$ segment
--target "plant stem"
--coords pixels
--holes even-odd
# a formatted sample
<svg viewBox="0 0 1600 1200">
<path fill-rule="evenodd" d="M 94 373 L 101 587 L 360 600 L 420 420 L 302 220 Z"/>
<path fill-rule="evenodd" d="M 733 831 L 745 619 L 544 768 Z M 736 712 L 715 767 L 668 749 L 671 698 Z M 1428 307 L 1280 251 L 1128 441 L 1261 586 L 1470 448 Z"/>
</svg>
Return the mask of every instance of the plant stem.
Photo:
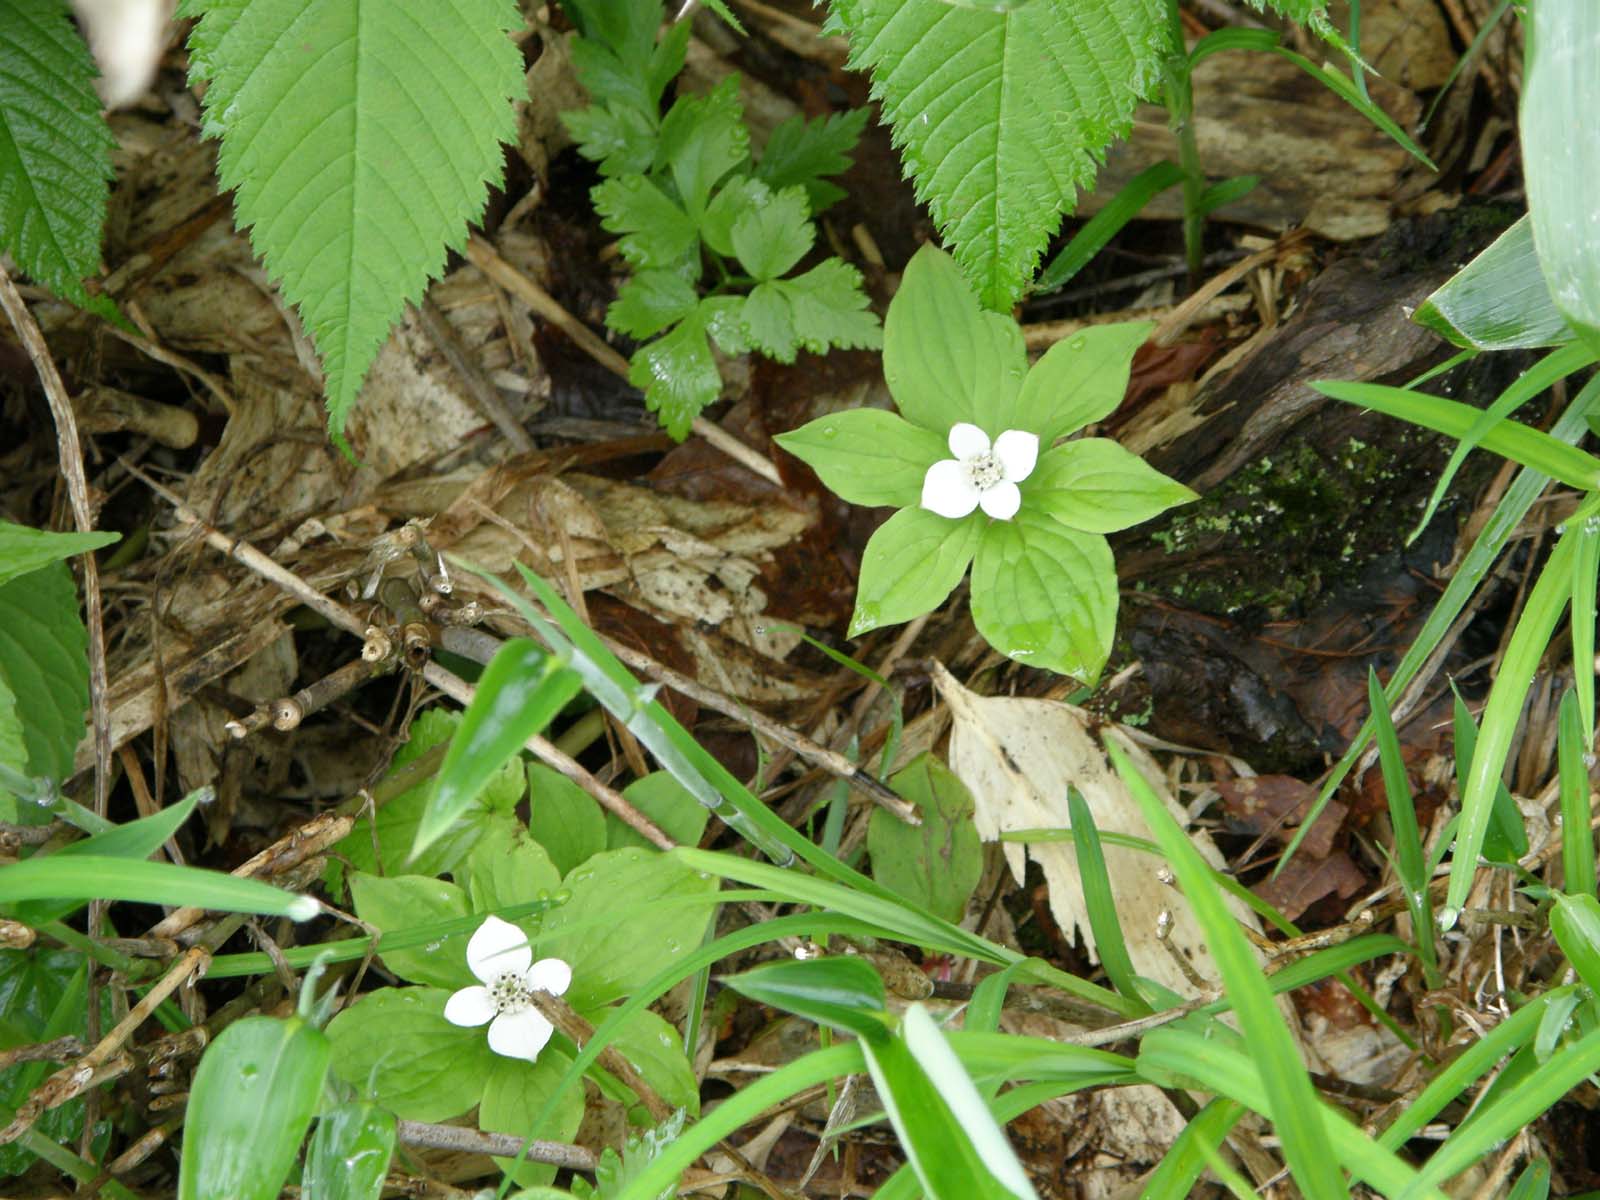
<svg viewBox="0 0 1600 1200">
<path fill-rule="evenodd" d="M 1177 0 L 1167 0 L 1168 19 L 1171 45 L 1163 60 L 1163 71 L 1165 78 L 1164 99 L 1169 115 L 1169 125 L 1178 140 L 1180 170 L 1183 174 L 1183 233 L 1190 288 L 1198 285 L 1203 255 L 1203 214 L 1201 204 L 1206 178 L 1201 166 L 1193 118 L 1193 100 L 1191 72 Z"/>
</svg>

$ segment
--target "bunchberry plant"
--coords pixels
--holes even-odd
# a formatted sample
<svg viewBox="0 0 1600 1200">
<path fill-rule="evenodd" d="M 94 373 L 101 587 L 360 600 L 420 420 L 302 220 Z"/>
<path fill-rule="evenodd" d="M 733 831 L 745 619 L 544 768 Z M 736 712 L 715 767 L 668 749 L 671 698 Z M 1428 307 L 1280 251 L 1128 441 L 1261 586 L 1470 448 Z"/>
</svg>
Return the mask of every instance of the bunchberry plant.
<svg viewBox="0 0 1600 1200">
<path fill-rule="evenodd" d="M 565 993 L 572 980 L 571 966 L 557 958 L 545 958 L 535 962 L 526 935 L 514 925 L 492 915 L 487 916 L 467 944 L 466 963 L 479 983 L 456 990 L 445 1003 L 444 1018 L 454 1025 L 468 1027 L 487 1026 L 488 1047 L 498 1055 L 534 1062 L 550 1039 L 554 1028 L 533 1003 L 535 994 L 542 991 L 558 997 Z"/>
<path fill-rule="evenodd" d="M 758 351 L 780 362 L 793 362 L 799 349 L 876 348 L 881 336 L 855 268 L 834 256 L 795 276 L 789 274 L 811 250 L 816 238 L 813 216 L 843 193 L 821 177 L 845 170 L 866 113 L 785 122 L 776 129 L 759 159 L 753 156 L 737 93 L 738 77 L 730 76 L 705 97 L 682 96 L 661 116 L 662 92 L 683 66 L 689 27 L 679 21 L 657 42 L 663 15 L 661 0 L 570 0 L 566 6 L 582 33 L 573 46 L 574 65 L 593 100 L 592 107 L 563 115 L 584 156 L 596 162 L 603 179 L 591 193 L 606 230 L 622 235 L 618 248 L 634 272 L 607 313 L 609 328 L 645 342 L 632 356 L 630 378 L 669 432 L 682 439 L 693 420 L 722 390 L 711 342 L 730 355 Z"/>
<path fill-rule="evenodd" d="M 1105 534 L 1142 522 L 1195 495 L 1107 438 L 1061 440 L 1110 414 L 1123 398 L 1132 354 L 1149 333 L 1146 322 L 1092 326 L 1055 345 L 1029 370 L 1021 330 L 1012 318 L 987 311 L 951 257 L 927 245 L 911 261 L 886 317 L 883 356 L 886 381 L 902 415 L 867 408 L 823 417 L 776 440 L 814 468 L 827 486 L 851 503 L 901 508 L 874 533 L 864 552 L 850 635 L 917 617 L 943 603 L 972 565 L 971 603 L 974 622 L 993 647 L 1018 661 L 1093 682 L 1110 654 L 1118 601 L 1113 559 Z"/>
</svg>

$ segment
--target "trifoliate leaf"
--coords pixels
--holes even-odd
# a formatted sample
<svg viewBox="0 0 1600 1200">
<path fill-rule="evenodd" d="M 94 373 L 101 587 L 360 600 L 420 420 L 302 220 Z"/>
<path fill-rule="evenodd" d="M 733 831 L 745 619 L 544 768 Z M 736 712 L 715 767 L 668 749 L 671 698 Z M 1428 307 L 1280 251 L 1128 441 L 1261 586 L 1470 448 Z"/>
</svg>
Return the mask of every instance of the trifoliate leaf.
<svg viewBox="0 0 1600 1200">
<path fill-rule="evenodd" d="M 662 123 L 656 166 L 669 168 L 687 212 L 698 223 L 715 186 L 748 156 L 748 134 L 738 93 L 738 75 L 730 75 L 707 95 L 679 98 Z"/>
<path fill-rule="evenodd" d="M 597 105 L 622 104 L 649 116 L 653 128 L 666 85 L 681 71 L 691 30 L 689 22 L 675 22 L 657 42 L 663 12 L 659 0 L 575 0 L 562 6 L 577 26 L 581 36 L 572 43 L 571 52 L 575 71 Z"/>
<path fill-rule="evenodd" d="M 695 224 L 680 206 L 644 175 L 633 174 L 607 180 L 592 189 L 591 198 L 606 230 L 624 235 L 619 242 L 619 248 L 625 259 L 636 267 L 672 268 L 695 249 L 698 237 Z"/>
<path fill-rule="evenodd" d="M 629 381 L 645 393 L 647 408 L 658 413 L 663 427 L 679 441 L 687 436 L 693 419 L 720 395 L 722 383 L 707 337 L 707 325 L 716 313 L 718 305 L 714 300 L 703 300 L 681 323 L 662 337 L 636 351 L 630 363 Z"/>
<path fill-rule="evenodd" d="M 989 522 L 976 552 L 971 587 L 971 605 L 974 622 L 993 648 L 1021 663 L 1067 675 L 1087 684 L 1095 683 L 1109 656 L 1116 624 L 1118 597 L 1113 555 L 1104 536 L 1071 530 L 1052 518 L 1023 508 L 1013 520 Z"/>
<path fill-rule="evenodd" d="M 502 171 L 502 143 L 516 140 L 513 99 L 525 91 L 521 54 L 506 34 L 523 23 L 515 0 L 388 0 L 379 4 L 343 0 L 188 0 L 184 12 L 202 18 L 191 34 L 191 76 L 207 82 L 204 130 L 222 141 L 217 170 L 225 186 L 235 189 L 239 223 L 251 227 L 251 242 L 304 320 L 323 358 L 331 430 L 338 436 L 367 369 L 392 325 L 444 267 L 446 249 L 459 247 Z"/>
<path fill-rule="evenodd" d="M 760 161 L 755 168 L 755 176 L 776 189 L 797 185 L 805 189 L 812 213 L 818 213 L 845 195 L 844 190 L 822 178 L 842 173 L 851 166 L 850 153 L 854 148 L 868 116 L 867 109 L 856 109 L 807 120 L 797 116 L 780 123 L 771 133 Z"/>
<path fill-rule="evenodd" d="M 120 535 L 111 532 L 97 531 L 86 533 L 41 530 L 0 520 L 0 584 L 43 566 L 117 541 Z"/>
<path fill-rule="evenodd" d="M 21 271 L 58 295 L 82 306 L 90 302 L 82 281 L 99 270 L 102 234 L 111 174 L 110 151 L 114 143 L 93 86 L 96 71 L 85 44 L 72 25 L 61 0 L 0 0 L 0 163 L 0 251 L 12 255 Z"/>
<path fill-rule="evenodd" d="M 1071 528 L 1101 534 L 1119 531 L 1149 519 L 1171 507 L 1197 499 L 1194 491 L 1162 474 L 1109 438 L 1086 438 L 1067 442 L 1046 451 L 1039 459 L 1037 468 L 1024 485 L 1027 506 Z"/>
<path fill-rule="evenodd" d="M 1128 131 L 1137 99 L 1153 90 L 1168 37 L 1166 6 L 1159 0 L 1043 0 L 1002 12 L 953 6 L 941 0 L 833 0 L 831 29 L 849 34 L 852 66 L 871 70 L 873 87 L 920 200 L 927 202 L 938 227 L 977 286 L 985 306 L 1008 310 L 1034 272 L 1040 254 L 1080 189 L 1090 186 L 1105 145 Z"/>
<path fill-rule="evenodd" d="M 732 234 L 733 225 L 746 211 L 768 202 L 772 193 L 771 187 L 761 181 L 745 175 L 733 175 L 719 190 L 708 206 L 700 221 L 700 233 L 707 246 L 722 257 L 732 257 L 734 253 Z"/>
<path fill-rule="evenodd" d="M 606 321 L 609 328 L 639 339 L 650 337 L 689 314 L 696 306 L 698 298 L 694 287 L 676 272 L 649 268 L 636 274 L 621 287 L 616 300 L 607 311 Z"/>
<path fill-rule="evenodd" d="M 950 256 L 930 244 L 919 249 L 905 269 L 899 291 L 890 303 L 883 332 L 885 380 L 900 409 L 909 420 L 947 437 L 953 425 L 963 422 L 977 424 L 994 435 L 1015 425 L 998 421 L 1019 392 L 1028 361 L 1020 329 L 1010 317 L 982 310 L 974 291 Z"/>
<path fill-rule="evenodd" d="M 870 506 L 910 506 L 918 503 L 927 469 L 932 463 L 949 456 L 945 441 L 932 431 L 911 424 L 898 415 L 880 409 L 862 408 L 831 414 L 773 439 L 784 449 L 808 464 L 830 490 L 849 503 Z"/>
<path fill-rule="evenodd" d="M 918 507 L 907 507 L 896 513 L 871 536 L 863 553 L 855 608 L 848 631 L 851 638 L 880 627 L 914 619 L 942 604 L 964 575 L 978 546 L 986 518 L 976 513 L 960 520 L 950 520 Z"/>
<path fill-rule="evenodd" d="M 737 216 L 731 227 L 730 236 L 735 255 L 752 276 L 763 281 L 775 279 L 789 271 L 810 249 L 816 237 L 804 190 L 797 185 L 771 193 L 767 198 L 748 207 Z"/>
<path fill-rule="evenodd" d="M 774 283 L 789 301 L 796 337 L 802 347 L 818 354 L 831 347 L 865 349 L 876 348 L 882 344 L 882 332 L 875 314 L 867 309 L 868 299 L 861 287 L 861 277 L 856 268 L 837 258 L 831 258 L 799 276 Z"/>
<path fill-rule="evenodd" d="M 71 773 L 75 749 L 86 733 L 84 716 L 89 704 L 87 634 L 78 612 L 78 598 L 73 578 L 65 563 L 56 562 L 0 585 L 0 675 L 15 698 L 16 710 L 22 718 L 22 734 L 27 753 L 28 774 L 60 780 Z"/>
</svg>

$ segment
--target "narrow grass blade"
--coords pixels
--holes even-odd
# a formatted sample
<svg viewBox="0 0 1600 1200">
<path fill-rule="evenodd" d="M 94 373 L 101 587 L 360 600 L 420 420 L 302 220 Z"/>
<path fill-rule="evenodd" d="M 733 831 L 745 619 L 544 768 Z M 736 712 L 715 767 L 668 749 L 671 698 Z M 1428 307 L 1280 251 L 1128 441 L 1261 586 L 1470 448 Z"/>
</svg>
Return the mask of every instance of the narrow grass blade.
<svg viewBox="0 0 1600 1200">
<path fill-rule="evenodd" d="M 234 1200 L 276 1200 L 319 1102 L 330 1057 L 329 1042 L 322 1032 L 297 1016 L 285 1020 L 253 1015 L 231 1024 L 207 1049 L 196 1072 L 189 1099 L 178 1190 L 179 1200 L 210 1200 L 226 1196 Z"/>
<path fill-rule="evenodd" d="M 396 1144 L 397 1134 L 396 1118 L 391 1112 L 367 1101 L 352 1101 L 325 1111 L 319 1119 L 307 1149 L 301 1192 L 301 1200 L 379 1200 Z"/>
<path fill-rule="evenodd" d="M 1580 979 L 1593 991 L 1600 990 L 1600 900 L 1592 894 L 1573 895 L 1557 893 L 1549 917 L 1551 930 L 1559 946 Z"/>
<path fill-rule="evenodd" d="M 1141 1200 L 1186 1200 L 1200 1174 L 1207 1165 L 1207 1157 L 1202 1151 L 1203 1147 L 1218 1148 L 1245 1112 L 1244 1107 L 1233 1100 L 1213 1098 L 1186 1125 L 1155 1170 L 1144 1182 L 1140 1192 Z"/>
<path fill-rule="evenodd" d="M 1596 588 L 1600 580 L 1600 522 L 1591 518 L 1582 522 L 1578 529 L 1578 544 L 1574 559 L 1570 622 L 1574 679 L 1578 704 L 1581 744 L 1586 749 L 1592 744 L 1595 726 L 1595 673 Z"/>
<path fill-rule="evenodd" d="M 1205 934 L 1241 1027 L 1259 1061 L 1268 1108 L 1281 1140 L 1285 1162 L 1309 1200 L 1347 1197 L 1348 1190 L 1322 1120 L 1319 1104 L 1295 1041 L 1280 1012 L 1247 940 L 1232 917 L 1211 877 L 1210 869 L 1143 777 L 1114 742 L 1107 741 L 1108 753 L 1162 848 Z"/>
<path fill-rule="evenodd" d="M 1375 671 L 1369 667 L 1368 694 L 1375 726 L 1383 781 L 1388 802 L 1394 841 L 1394 865 L 1411 920 L 1428 987 L 1440 987 L 1431 899 L 1428 885 L 1430 872 L 1425 861 L 1414 803 L 1397 734 Z"/>
<path fill-rule="evenodd" d="M 1160 161 L 1146 168 L 1124 184 L 1111 201 L 1084 224 L 1063 249 L 1047 266 L 1033 285 L 1032 291 L 1037 294 L 1053 291 L 1069 281 L 1130 221 L 1135 218 L 1156 195 L 1182 182 L 1184 177 L 1180 167 L 1168 161 Z"/>
<path fill-rule="evenodd" d="M 1549 1194 L 1551 1174 L 1551 1163 L 1544 1159 L 1536 1159 L 1528 1164 L 1507 1195 L 1507 1200 L 1546 1200 Z"/>
<path fill-rule="evenodd" d="M 492 776 L 576 696 L 581 686 L 580 677 L 530 639 L 508 639 L 485 669 L 439 771 L 435 786 L 418 824 L 411 853 L 414 858 L 445 834 L 472 802 Z"/>
<path fill-rule="evenodd" d="M 1579 704 L 1574 692 L 1568 691 L 1561 702 L 1558 721 L 1558 757 L 1564 890 L 1570 894 L 1595 896 L 1597 888 L 1595 839 L 1591 825 L 1590 788 L 1585 756 L 1589 740 L 1579 714 Z"/>
<path fill-rule="evenodd" d="M 1482 853 L 1489 861 L 1497 863 L 1514 863 L 1529 851 L 1524 819 L 1503 782 L 1496 788 Z M 1466 705 L 1452 683 L 1455 766 L 1458 796 L 1464 792 L 1477 742 L 1477 725 Z"/>
<path fill-rule="evenodd" d="M 166 863 L 91 855 L 53 855 L 17 862 L 0 870 L 0 905 L 32 900 L 117 900 L 279 916 L 305 921 L 321 911 L 314 898 L 284 891 L 255 880 Z"/>
<path fill-rule="evenodd" d="M 1090 809 L 1076 788 L 1070 788 L 1068 795 L 1069 820 L 1075 835 L 1073 842 L 1086 910 L 1101 963 L 1112 984 L 1120 994 L 1150 1011 L 1150 1006 L 1138 988 L 1136 975 L 1117 914 L 1104 856 Z"/>
<path fill-rule="evenodd" d="M 721 980 L 727 987 L 761 1004 L 800 1015 L 810 1021 L 868 1039 L 888 1036 L 885 1008 L 886 996 L 883 981 L 869 964 L 860 958 L 835 956 L 807 961 L 788 961 L 765 965 Z"/>
</svg>

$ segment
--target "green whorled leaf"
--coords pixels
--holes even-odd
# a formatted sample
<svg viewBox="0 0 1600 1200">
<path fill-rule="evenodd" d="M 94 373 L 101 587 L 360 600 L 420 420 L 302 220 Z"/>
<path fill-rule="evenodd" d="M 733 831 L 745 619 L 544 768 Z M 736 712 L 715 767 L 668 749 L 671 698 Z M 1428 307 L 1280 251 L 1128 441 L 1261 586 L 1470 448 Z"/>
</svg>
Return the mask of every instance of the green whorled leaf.
<svg viewBox="0 0 1600 1200">
<path fill-rule="evenodd" d="M 0 675 L 14 696 L 27 752 L 27 773 L 59 780 L 71 774 L 75 749 L 85 733 L 84 716 L 89 704 L 87 633 L 78 614 L 78 598 L 72 575 L 64 563 L 56 562 L 0 585 Z"/>
<path fill-rule="evenodd" d="M 765 203 L 747 208 L 736 217 L 730 228 L 730 240 L 736 257 L 751 275 L 762 281 L 775 279 L 785 274 L 810 250 L 816 235 L 804 190 L 797 185 L 773 191 Z"/>
<path fill-rule="evenodd" d="M 381 988 L 365 995 L 336 1016 L 327 1027 L 333 1071 L 360 1094 L 369 1095 L 403 1119 L 437 1122 L 459 1116 L 479 1102 L 496 1057 L 489 1049 L 484 1029 L 458 1027 L 445 1020 L 443 1011 L 450 992 L 435 987 Z"/>
<path fill-rule="evenodd" d="M 566 777 L 540 763 L 530 763 L 527 768 L 530 800 L 528 832 L 544 846 L 556 868 L 564 875 L 606 847 L 606 818 L 596 801 Z"/>
<path fill-rule="evenodd" d="M 709 820 L 710 811 L 667 771 L 656 771 L 632 782 L 623 791 L 622 796 L 679 844 L 693 847 L 699 843 Z M 632 846 L 654 851 L 655 847 L 613 813 L 605 813 L 606 849 Z"/>
<path fill-rule="evenodd" d="M 438 773 L 435 786 L 418 821 L 412 852 L 415 856 L 446 834 L 507 761 L 514 761 L 528 739 L 542 731 L 581 688 L 580 678 L 530 638 L 512 638 L 504 642 L 484 671 Z"/>
<path fill-rule="evenodd" d="M 374 874 L 394 874 L 406 869 L 420 875 L 438 875 L 451 871 L 483 837 L 509 837 L 516 828 L 515 809 L 523 794 L 521 765 L 514 759 L 510 759 L 494 772 L 454 825 L 417 857 L 408 861 L 422 817 L 435 784 L 429 777 L 377 809 L 375 819 L 362 815 L 335 850 L 356 870 Z M 441 708 L 429 708 L 411 724 L 409 740 L 396 752 L 390 768 L 390 776 L 431 748 L 450 739 L 461 725 L 461 715 Z"/>
<path fill-rule="evenodd" d="M 982 873 L 982 845 L 972 821 L 973 799 L 961 781 L 933 755 L 924 753 L 889 779 L 891 787 L 915 806 L 922 825 L 911 826 L 880 807 L 874 810 L 869 821 L 867 841 L 874 879 L 919 907 L 953 923 L 960 921 Z"/>
<path fill-rule="evenodd" d="M 469 916 L 472 910 L 463 887 L 427 876 L 382 877 L 355 872 L 348 880 L 357 916 L 383 933 L 400 933 L 417 926 Z M 440 938 L 420 947 L 385 950 L 380 943 L 379 953 L 390 970 L 403 978 L 416 983 L 456 989 L 474 983 L 466 962 L 466 946 L 471 930 L 461 934 Z"/>
<path fill-rule="evenodd" d="M 1054 344 L 1029 371 L 1007 427 L 1022 428 L 1039 434 L 1042 447 L 1112 413 L 1122 403 L 1127 387 L 1133 355 L 1146 340 L 1153 325 L 1148 322 L 1129 322 L 1088 327 Z"/>
<path fill-rule="evenodd" d="M 548 1046 L 534 1063 L 495 1055 L 485 1080 L 477 1124 L 482 1130 L 525 1137 L 571 1061 L 567 1054 Z M 568 1142 L 577 1132 L 584 1112 L 583 1090 L 573 1088 L 559 1099 L 559 1103 L 542 1136 Z M 524 1187 L 549 1184 L 557 1171 L 553 1165 L 525 1162 L 518 1164 L 512 1158 L 495 1158 L 496 1164 Z"/>
<path fill-rule="evenodd" d="M 1550 915 L 1550 926 L 1558 944 L 1579 977 L 1592 991 L 1600 988 L 1600 901 L 1592 894 L 1569 895 L 1557 894 Z"/>
<path fill-rule="evenodd" d="M 572 967 L 573 980 L 566 999 L 580 1011 L 605 1005 L 621 997 L 700 945 L 710 917 L 711 900 L 719 886 L 715 878 L 686 867 L 675 852 L 662 853 L 630 847 L 598 853 L 563 879 L 563 888 L 570 893 L 569 902 L 545 915 L 539 954 L 563 959 Z"/>
<path fill-rule="evenodd" d="M 446 251 L 460 246 L 502 172 L 502 143 L 516 142 L 515 98 L 525 93 L 522 57 L 507 33 L 523 24 L 515 0 L 395 0 L 371 5 L 337 0 L 253 0 L 249 3 L 186 0 L 184 13 L 201 18 L 190 35 L 192 77 L 206 82 L 204 131 L 222 141 L 217 170 L 224 186 L 235 190 L 237 218 L 288 300 L 297 307 L 323 358 L 331 430 L 339 436 L 367 369 L 393 324 L 444 267 Z"/>
<path fill-rule="evenodd" d="M 94 531 L 86 533 L 68 532 L 64 533 L 36 529 L 0 520 L 0 585 L 51 563 L 106 546 L 118 540 L 121 535 L 112 532 Z M 0 47 L 0 55 L 4 55 L 4 47 Z"/>
<path fill-rule="evenodd" d="M 852 66 L 871 70 L 874 91 L 918 192 L 989 308 L 1004 312 L 1017 300 L 1063 215 L 1094 178 L 1098 158 L 1110 141 L 1127 133 L 1137 100 L 1153 89 L 1169 34 L 1161 0 L 1108 4 L 1100 0 L 1051 0 L 1004 12 L 954 7 L 937 0 L 833 0 L 831 29 L 849 34 Z"/>
<path fill-rule="evenodd" d="M 1525 349 L 1565 344 L 1573 339 L 1573 330 L 1556 307 L 1535 250 L 1532 220 L 1524 215 L 1423 302 L 1411 319 L 1459 346 L 1479 350 Z"/>
<path fill-rule="evenodd" d="M 624 258 L 634 267 L 666 269 L 676 267 L 696 249 L 699 236 L 694 220 L 654 182 L 644 175 L 625 175 L 602 182 L 591 191 L 592 201 L 605 229 L 622 235 L 618 247 Z"/>
<path fill-rule="evenodd" d="M 194 1078 L 182 1152 L 178 1193 L 180 1200 L 208 1200 L 224 1196 L 245 1200 L 276 1200 L 319 1103 L 330 1058 L 329 1038 L 303 1019 L 250 1016 L 229 1025 L 206 1050 Z"/>
<path fill-rule="evenodd" d="M 1013 520 L 990 522 L 977 549 L 972 578 L 972 615 L 979 630 L 993 648 L 1023 664 L 1056 671 L 1092 685 L 1109 656 L 1115 630 L 1118 598 L 1113 556 L 1104 536 L 1072 530 L 1052 518 L 1024 507 Z"/>
<path fill-rule="evenodd" d="M 930 243 L 919 249 L 909 262 L 885 318 L 883 360 L 886 384 L 905 418 L 946 438 L 954 424 L 966 422 L 978 425 L 993 437 L 1013 426 L 1003 423 L 1022 385 L 1028 362 L 1020 329 L 1010 316 L 983 311 L 974 291 L 951 257 Z M 939 0 L 909 0 L 906 10 L 911 11 Z"/>
<path fill-rule="evenodd" d="M 644 392 L 647 408 L 658 413 L 662 425 L 670 435 L 680 441 L 688 435 L 693 419 L 718 398 L 723 384 L 707 337 L 708 323 L 729 304 L 739 302 L 727 297 L 702 299 L 697 307 L 667 334 L 636 351 L 630 361 L 629 382 Z"/>
<path fill-rule="evenodd" d="M 1111 439 L 1091 438 L 1070 441 L 1043 452 L 1033 473 L 1023 484 L 1026 505 L 1069 527 L 1093 533 L 1108 534 L 1146 521 L 1169 508 L 1199 498 L 1192 490 L 1165 476 Z"/>
<path fill-rule="evenodd" d="M 931 430 L 911 424 L 898 415 L 879 409 L 863 408 L 834 413 L 774 438 L 778 445 L 810 466 L 829 489 L 852 505 L 909 507 L 918 504 L 926 471 L 935 462 L 950 456 L 944 438 Z"/>
<path fill-rule="evenodd" d="M 560 888 L 561 877 L 545 848 L 525 832 L 519 830 L 509 838 L 482 841 L 469 855 L 457 873 L 457 882 L 465 886 L 472 911 L 483 913 L 537 900 L 548 899 Z"/>
<path fill-rule="evenodd" d="M 696 1117 L 700 1110 L 699 1084 L 683 1048 L 683 1038 L 669 1022 L 650 1009 L 642 1009 L 630 1015 L 610 1040 L 610 1045 L 621 1052 L 640 1072 L 646 1081 L 671 1107 L 684 1109 Z M 615 1010 L 608 1008 L 582 1014 L 592 1025 L 599 1027 Z"/>
<path fill-rule="evenodd" d="M 386 1109 L 361 1099 L 339 1105 L 321 1114 L 307 1149 L 301 1188 L 301 1200 L 379 1200 L 397 1140 L 396 1117 Z"/>
<path fill-rule="evenodd" d="M 871 535 L 863 554 L 849 636 L 854 637 L 883 626 L 908 621 L 941 605 L 961 580 L 978 549 L 986 518 L 976 512 L 960 520 L 947 519 L 921 507 L 907 507 L 894 514 Z"/>
<path fill-rule="evenodd" d="M 805 189 L 811 213 L 819 213 L 845 195 L 842 188 L 825 181 L 824 177 L 844 173 L 851 165 L 850 155 L 870 114 L 864 108 L 829 114 L 808 120 L 798 116 L 783 121 L 771 131 L 754 175 L 775 189 L 798 185 Z"/>
<path fill-rule="evenodd" d="M 752 1000 L 857 1036 L 866 1041 L 888 1041 L 889 1035 L 886 994 L 882 979 L 864 959 L 852 956 L 833 956 L 806 961 L 784 961 L 762 966 L 722 980 L 725 985 Z"/>
<path fill-rule="evenodd" d="M 609 328 L 639 339 L 653 336 L 693 311 L 699 299 L 694 286 L 677 272 L 659 269 L 647 269 L 639 272 L 622 285 L 615 300 L 607 310 L 606 321 Z"/>
<path fill-rule="evenodd" d="M 0 130 L 0 251 L 12 255 L 23 272 L 58 295 L 81 306 L 91 303 L 82 280 L 98 272 L 112 167 L 110 154 L 114 143 L 92 83 L 97 73 L 83 40 L 72 26 L 66 7 L 57 0 L 0 0 Z M 0 582 L 8 555 L 0 545 Z"/>
<path fill-rule="evenodd" d="M 771 186 L 759 179 L 743 174 L 735 174 L 728 179 L 708 205 L 698 224 L 701 238 L 712 250 L 726 258 L 734 256 L 732 232 L 734 223 L 748 211 L 768 203 L 773 191 Z"/>
<path fill-rule="evenodd" d="M 1600 215 L 1596 211 L 1593 182 L 1600 174 L 1600 125 L 1593 116 L 1600 103 L 1600 75 L 1593 67 L 1600 58 L 1600 7 L 1583 0 L 1542 0 L 1527 11 L 1525 67 L 1519 126 L 1533 240 L 1556 307 L 1591 341 L 1600 342 Z"/>
<path fill-rule="evenodd" d="M 706 95 L 681 97 L 672 107 L 662 125 L 655 166 L 669 170 L 690 220 L 698 223 L 717 185 L 749 155 L 749 140 L 738 95 L 739 77 L 731 73 Z"/>
</svg>

